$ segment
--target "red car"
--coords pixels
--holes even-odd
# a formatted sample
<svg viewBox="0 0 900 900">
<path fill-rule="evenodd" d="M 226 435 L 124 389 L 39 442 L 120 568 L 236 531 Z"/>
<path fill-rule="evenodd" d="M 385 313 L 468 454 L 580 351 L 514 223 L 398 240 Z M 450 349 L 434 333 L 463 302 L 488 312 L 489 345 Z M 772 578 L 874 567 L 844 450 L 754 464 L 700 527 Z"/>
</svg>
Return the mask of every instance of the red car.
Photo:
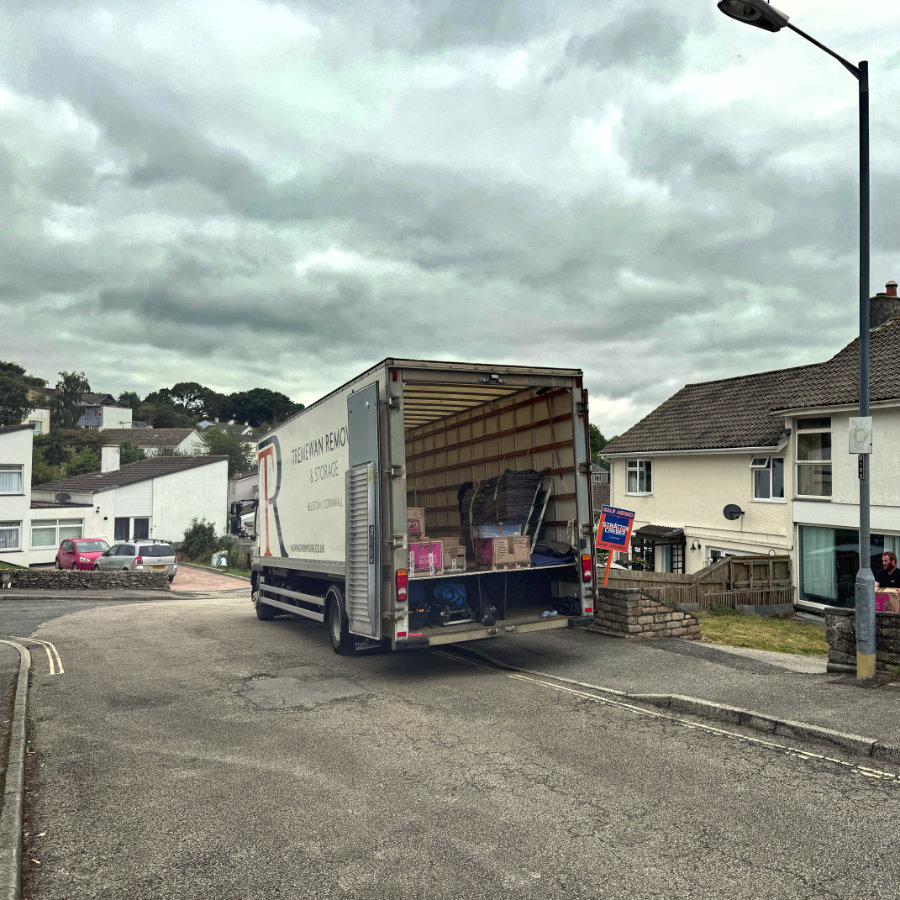
<svg viewBox="0 0 900 900">
<path fill-rule="evenodd" d="M 104 539 L 78 538 L 62 540 L 56 556 L 55 565 L 57 569 L 75 569 L 91 571 L 94 567 L 95 561 L 102 553 L 109 549 L 108 543 Z"/>
</svg>

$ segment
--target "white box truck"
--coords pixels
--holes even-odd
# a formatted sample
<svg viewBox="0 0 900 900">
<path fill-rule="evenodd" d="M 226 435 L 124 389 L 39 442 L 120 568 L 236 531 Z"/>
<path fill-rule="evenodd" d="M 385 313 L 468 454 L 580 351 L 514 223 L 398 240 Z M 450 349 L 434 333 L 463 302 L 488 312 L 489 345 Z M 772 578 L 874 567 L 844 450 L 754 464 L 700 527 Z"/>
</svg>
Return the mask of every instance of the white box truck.
<svg viewBox="0 0 900 900">
<path fill-rule="evenodd" d="M 285 612 L 326 623 L 336 653 L 353 653 L 381 646 L 397 651 L 569 626 L 593 619 L 594 581 L 587 397 L 581 370 L 396 359 L 386 359 L 269 431 L 258 443 L 258 481 L 251 591 L 257 616 L 265 621 Z M 504 534 L 519 536 L 514 550 L 487 543 Z M 417 564 L 423 551 L 431 551 L 424 569 Z M 408 507 L 425 514 L 410 522 Z M 239 513 L 231 520 L 241 529 Z"/>
</svg>

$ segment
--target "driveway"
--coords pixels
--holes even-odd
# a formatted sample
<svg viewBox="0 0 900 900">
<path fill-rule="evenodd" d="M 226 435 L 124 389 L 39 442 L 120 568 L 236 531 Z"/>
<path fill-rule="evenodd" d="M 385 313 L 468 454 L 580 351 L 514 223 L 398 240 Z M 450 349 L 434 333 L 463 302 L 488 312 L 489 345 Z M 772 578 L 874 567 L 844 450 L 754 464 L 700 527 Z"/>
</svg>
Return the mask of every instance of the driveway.
<svg viewBox="0 0 900 900">
<path fill-rule="evenodd" d="M 218 572 L 214 570 L 202 567 L 179 563 L 178 571 L 171 585 L 172 592 L 191 592 L 226 591 L 230 590 L 245 591 L 249 594 L 249 579 Z"/>
</svg>

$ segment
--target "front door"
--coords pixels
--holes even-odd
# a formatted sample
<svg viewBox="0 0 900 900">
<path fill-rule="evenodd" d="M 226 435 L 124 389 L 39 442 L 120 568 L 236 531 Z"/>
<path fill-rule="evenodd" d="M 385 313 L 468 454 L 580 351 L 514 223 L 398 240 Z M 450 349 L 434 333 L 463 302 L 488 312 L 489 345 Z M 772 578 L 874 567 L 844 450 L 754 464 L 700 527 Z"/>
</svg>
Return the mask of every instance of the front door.
<svg viewBox="0 0 900 900">
<path fill-rule="evenodd" d="M 348 402 L 349 468 L 346 477 L 346 519 L 345 600 L 350 632 L 373 638 L 380 638 L 380 618 L 378 614 L 379 568 L 381 555 L 378 537 L 379 509 L 380 503 L 378 454 L 378 409 L 379 395 L 377 382 L 349 395 Z"/>
</svg>

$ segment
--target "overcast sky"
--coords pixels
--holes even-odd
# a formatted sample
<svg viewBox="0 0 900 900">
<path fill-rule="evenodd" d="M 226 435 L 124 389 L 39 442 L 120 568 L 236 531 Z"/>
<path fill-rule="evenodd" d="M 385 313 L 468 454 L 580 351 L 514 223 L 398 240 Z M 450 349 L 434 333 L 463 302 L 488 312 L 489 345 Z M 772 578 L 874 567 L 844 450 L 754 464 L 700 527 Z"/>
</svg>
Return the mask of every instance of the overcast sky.
<svg viewBox="0 0 900 900">
<path fill-rule="evenodd" d="M 858 329 L 858 83 L 837 62 L 789 30 L 774 35 L 727 19 L 712 0 L 515 0 L 90 0 L 4 0 L 0 8 L 0 217 L 0 356 L 53 383 L 59 370 L 84 370 L 95 391 L 141 393 L 190 379 L 225 393 L 261 385 L 308 403 L 387 356 L 581 367 L 591 393 L 591 420 L 608 436 L 623 431 L 685 384 L 823 360 L 852 340 Z M 872 290 L 900 277 L 897 200 L 900 195 L 900 12 L 883 0 L 782 0 L 791 22 L 855 63 L 868 59 L 872 89 Z"/>
</svg>

